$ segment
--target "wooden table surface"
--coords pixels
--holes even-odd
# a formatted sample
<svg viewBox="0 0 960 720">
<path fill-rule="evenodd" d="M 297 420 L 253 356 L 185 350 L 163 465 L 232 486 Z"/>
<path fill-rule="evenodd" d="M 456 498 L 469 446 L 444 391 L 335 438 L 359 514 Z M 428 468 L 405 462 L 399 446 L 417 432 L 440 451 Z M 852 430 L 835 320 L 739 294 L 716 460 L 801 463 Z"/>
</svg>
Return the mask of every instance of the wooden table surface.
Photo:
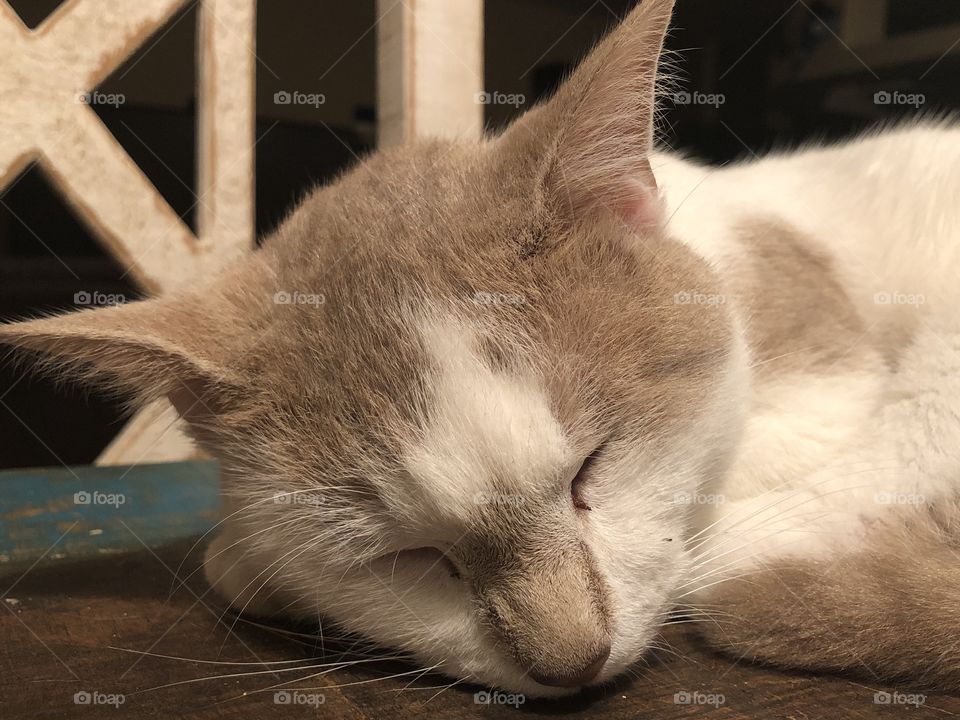
<svg viewBox="0 0 960 720">
<path fill-rule="evenodd" d="M 515 718 L 580 717 L 669 719 L 674 718 L 883 718 L 887 717 L 938 718 L 960 716 L 960 698 L 929 695 L 921 707 L 877 705 L 873 694 L 884 689 L 848 679 L 782 674 L 717 657 L 700 648 L 681 626 L 666 635 L 678 654 L 661 653 L 617 686 L 563 701 L 526 701 L 520 706 L 476 704 L 476 687 L 449 687 L 443 677 L 410 674 L 416 667 L 398 662 L 373 662 L 295 683 L 318 670 L 299 669 L 321 660 L 320 640 L 309 633 L 297 636 L 295 628 L 264 629 L 228 614 L 221 620 L 222 607 L 197 573 L 181 586 L 173 575 L 185 557 L 181 578 L 197 567 L 199 556 L 186 542 L 164 548 L 86 560 L 46 560 L 24 574 L 22 568 L 0 578 L 0 718 L 310 718 Z M 717 704 L 677 704 L 677 693 L 701 693 L 697 698 Z M 296 688 L 299 694 L 279 697 L 315 705 L 275 703 L 274 693 Z M 326 662 L 344 657 L 332 643 L 325 640 Z M 76 693 L 90 693 L 91 704 L 75 704 Z M 269 672 L 260 662 L 300 660 L 266 667 L 287 672 Z M 131 651 L 142 651 L 195 661 L 143 655 Z M 252 671 L 260 674 L 229 677 Z"/>
</svg>

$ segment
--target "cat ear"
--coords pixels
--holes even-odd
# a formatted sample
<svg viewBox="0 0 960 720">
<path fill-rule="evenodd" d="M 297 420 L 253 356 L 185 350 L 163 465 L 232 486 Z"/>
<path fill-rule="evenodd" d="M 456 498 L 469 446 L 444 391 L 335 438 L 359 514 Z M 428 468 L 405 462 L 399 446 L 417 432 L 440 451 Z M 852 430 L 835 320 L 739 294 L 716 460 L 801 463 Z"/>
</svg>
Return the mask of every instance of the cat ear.
<svg viewBox="0 0 960 720">
<path fill-rule="evenodd" d="M 643 0 L 618 27 L 608 35 L 582 63 L 548 103 L 531 111 L 511 127 L 501 139 L 514 152 L 533 147 L 540 160 L 540 171 L 547 192 L 555 195 L 579 216 L 601 206 L 611 209 L 623 220 L 638 229 L 662 224 L 663 213 L 650 160 L 654 137 L 655 90 L 661 53 L 673 10 L 674 0 Z"/>
<path fill-rule="evenodd" d="M 167 395 L 183 416 L 210 411 L 219 390 L 240 383 L 229 362 L 233 350 L 226 329 L 231 323 L 208 302 L 201 303 L 197 298 L 180 297 L 176 299 L 157 299 L 0 326 L 0 343 L 31 351 L 40 356 L 40 367 L 64 375 L 130 393 L 143 402 Z"/>
</svg>

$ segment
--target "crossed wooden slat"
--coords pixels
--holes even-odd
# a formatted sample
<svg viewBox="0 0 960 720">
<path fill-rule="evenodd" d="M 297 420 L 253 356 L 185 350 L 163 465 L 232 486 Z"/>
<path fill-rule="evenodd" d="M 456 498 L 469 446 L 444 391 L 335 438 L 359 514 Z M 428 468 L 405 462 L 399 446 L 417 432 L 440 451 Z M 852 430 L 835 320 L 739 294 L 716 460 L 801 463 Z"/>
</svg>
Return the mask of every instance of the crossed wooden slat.
<svg viewBox="0 0 960 720">
<path fill-rule="evenodd" d="M 200 123 L 199 239 L 176 215 L 87 104 L 78 97 L 93 90 L 188 0 L 69 0 L 32 33 L 5 2 L 0 3 L 0 42 L 4 57 L 0 72 L 0 188 L 32 161 L 36 159 L 82 218 L 146 291 L 161 292 L 188 281 L 194 272 L 207 272 L 253 245 L 252 178 L 253 89 L 252 82 L 253 0 L 202 0 Z"/>
<path fill-rule="evenodd" d="M 201 0 L 199 58 L 198 236 L 194 236 L 81 97 L 92 91 L 189 0 L 67 0 L 37 30 L 28 30 L 6 2 L 0 2 L 0 98 L 0 190 L 33 161 L 37 161 L 81 218 L 142 287 L 153 294 L 170 290 L 201 273 L 209 273 L 253 246 L 254 21 L 256 0 Z M 132 420 L 101 457 L 102 462 L 117 463 L 179 458 L 191 453 L 190 445 L 176 428 L 171 428 L 172 412 L 165 403 L 154 405 Z"/>
<path fill-rule="evenodd" d="M 31 163 L 37 160 L 80 217 L 141 286 L 151 293 L 166 292 L 220 267 L 253 247 L 254 150 L 255 0 L 200 0 L 198 117 L 198 234 L 193 235 L 89 107 L 77 98 L 93 90 L 167 20 L 191 0 L 67 0 L 36 30 L 27 29 L 5 0 L 0 3 L 0 191 Z M 407 141 L 420 134 L 478 134 L 482 127 L 483 108 L 475 103 L 476 92 L 482 89 L 482 0 L 378 0 L 378 34 L 380 65 L 381 142 L 388 144 Z M 185 459 L 194 449 L 180 430 L 173 410 L 165 401 L 143 409 L 98 459 L 102 465 Z"/>
</svg>

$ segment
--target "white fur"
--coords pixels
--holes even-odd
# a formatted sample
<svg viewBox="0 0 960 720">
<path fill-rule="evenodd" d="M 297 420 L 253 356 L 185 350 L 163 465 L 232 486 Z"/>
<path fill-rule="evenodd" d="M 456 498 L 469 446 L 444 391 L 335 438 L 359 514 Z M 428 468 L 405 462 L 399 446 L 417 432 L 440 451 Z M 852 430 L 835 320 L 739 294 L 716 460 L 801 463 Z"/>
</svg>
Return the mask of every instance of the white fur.
<svg viewBox="0 0 960 720">
<path fill-rule="evenodd" d="M 831 259 L 845 290 L 866 323 L 866 334 L 852 343 L 903 343 L 894 369 L 882 363 L 878 352 L 864 370 L 778 377 L 754 386 L 755 410 L 749 418 L 740 455 L 725 484 L 726 505 L 717 507 L 705 554 L 721 557 L 712 567 L 728 566 L 731 575 L 742 570 L 737 558 L 746 563 L 763 562 L 788 554 L 823 556 L 856 543 L 869 519 L 885 512 L 892 502 L 930 502 L 956 492 L 960 476 L 960 324 L 955 313 L 960 295 L 960 172 L 960 129 L 934 125 L 907 127 L 832 147 L 814 148 L 720 169 L 707 169 L 666 154 L 655 161 L 672 216 L 670 231 L 710 261 L 721 275 L 744 256 L 736 236 L 736 226 L 749 218 L 766 218 L 795 227 Z M 920 304 L 885 304 L 876 300 L 878 292 L 914 296 Z"/>
<path fill-rule="evenodd" d="M 533 376 L 515 377 L 493 372 L 478 356 L 473 345 L 475 333 L 461 321 L 451 317 L 440 319 L 432 317 L 417 322 L 424 342 L 438 369 L 435 385 L 430 392 L 430 414 L 423 437 L 407 454 L 404 464 L 424 493 L 421 499 L 441 516 L 469 517 L 478 502 L 510 500 L 488 496 L 494 486 L 493 477 L 506 482 L 504 493 L 511 487 L 520 495 L 527 484 L 537 484 L 567 469 L 577 461 L 558 422 L 552 415 L 547 397 Z"/>
</svg>

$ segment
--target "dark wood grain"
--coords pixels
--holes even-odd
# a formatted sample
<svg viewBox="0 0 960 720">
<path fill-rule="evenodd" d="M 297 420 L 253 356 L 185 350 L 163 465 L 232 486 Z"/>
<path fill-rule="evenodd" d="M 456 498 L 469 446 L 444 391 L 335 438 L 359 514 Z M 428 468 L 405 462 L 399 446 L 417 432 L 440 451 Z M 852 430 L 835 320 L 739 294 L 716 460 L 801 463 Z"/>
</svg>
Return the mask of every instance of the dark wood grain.
<svg viewBox="0 0 960 720">
<path fill-rule="evenodd" d="M 344 645 L 325 638 L 322 653 L 319 637 L 290 635 L 295 629 L 267 630 L 226 614 L 196 573 L 181 586 L 172 575 L 186 556 L 181 578 L 197 567 L 199 554 L 183 543 L 162 549 L 87 560 L 43 563 L 21 576 L 23 570 L 0 577 L 0 605 L 0 717 L 5 718 L 301 718 L 490 718 L 602 717 L 611 719 L 740 718 L 847 718 L 869 720 L 888 717 L 942 718 L 960 714 L 960 699 L 930 695 L 922 708 L 875 705 L 873 693 L 886 689 L 847 679 L 779 673 L 734 662 L 703 650 L 680 626 L 666 635 L 677 654 L 661 653 L 636 669 L 637 676 L 569 700 L 549 702 L 528 700 L 518 708 L 474 703 L 475 687 L 442 688 L 449 682 L 441 677 L 410 674 L 417 667 L 399 662 L 377 662 L 296 683 L 303 693 L 322 694 L 323 702 L 314 708 L 275 704 L 273 686 L 310 675 L 310 670 L 227 678 L 230 673 L 265 670 L 261 665 L 218 665 L 137 655 L 115 647 L 186 658 L 241 663 L 258 663 L 326 656 L 326 662 L 343 658 Z M 75 705 L 74 694 L 83 691 L 125 695 L 121 706 Z M 722 694 L 725 702 L 719 707 L 676 704 L 675 695 L 680 692 Z"/>
</svg>

